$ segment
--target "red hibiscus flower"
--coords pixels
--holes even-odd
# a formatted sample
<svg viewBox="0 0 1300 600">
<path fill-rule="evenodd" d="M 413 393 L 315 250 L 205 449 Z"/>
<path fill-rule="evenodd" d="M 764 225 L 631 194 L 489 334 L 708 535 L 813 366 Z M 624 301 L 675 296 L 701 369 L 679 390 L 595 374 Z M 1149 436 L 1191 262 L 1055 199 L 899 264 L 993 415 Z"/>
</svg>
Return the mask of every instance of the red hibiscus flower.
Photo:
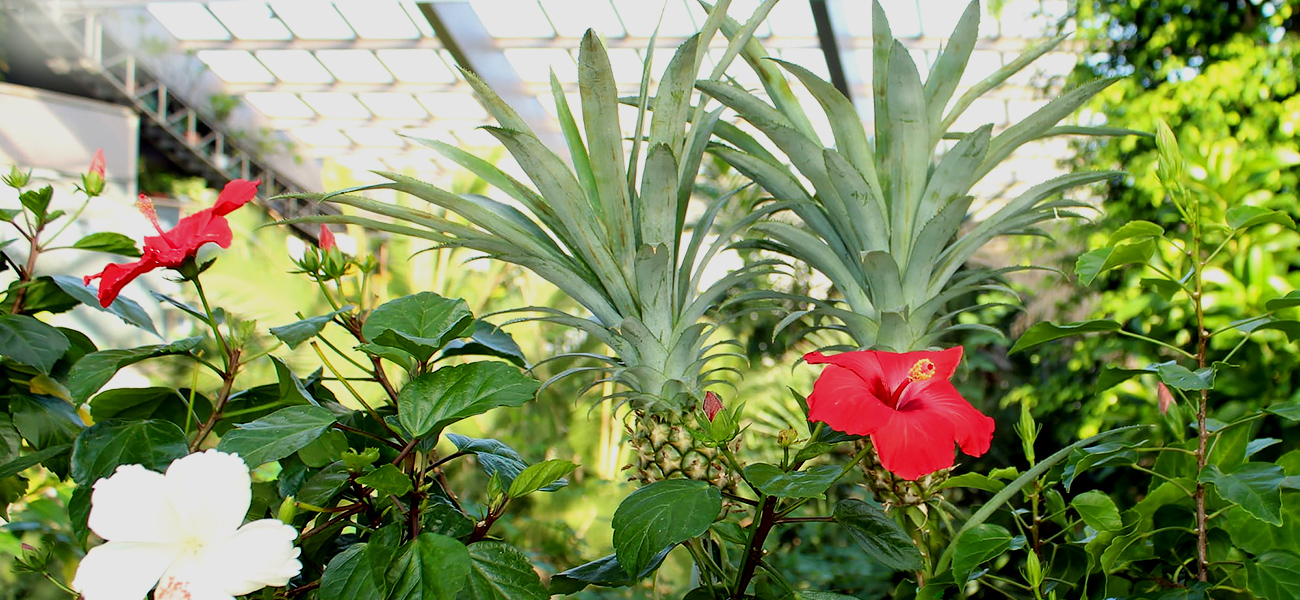
<svg viewBox="0 0 1300 600">
<path fill-rule="evenodd" d="M 995 422 L 971 406 L 957 391 L 949 381 L 962 357 L 962 347 L 956 347 L 944 351 L 899 353 L 876 351 L 845 352 L 831 357 L 814 351 L 804 357 L 809 364 L 829 364 L 818 379 L 808 400 L 810 421 L 820 421 L 836 430 L 855 435 L 870 435 L 884 468 L 904 479 L 911 480 L 954 465 L 954 442 L 967 454 L 978 457 L 989 449 Z"/>
<path fill-rule="evenodd" d="M 141 194 L 137 206 L 150 221 L 160 235 L 145 237 L 142 258 L 136 262 L 123 264 L 111 264 L 98 274 L 86 276 L 84 280 L 87 285 L 96 278 L 101 279 L 98 295 L 101 305 L 107 307 L 114 301 L 124 286 L 141 275 L 159 268 L 179 268 L 188 259 L 194 257 L 201 246 L 214 242 L 222 248 L 228 248 L 232 241 L 232 232 L 224 216 L 249 202 L 255 195 L 260 181 L 233 180 L 225 186 L 214 206 L 183 218 L 172 229 L 165 231 L 160 226 L 153 204 L 146 195 Z"/>
</svg>

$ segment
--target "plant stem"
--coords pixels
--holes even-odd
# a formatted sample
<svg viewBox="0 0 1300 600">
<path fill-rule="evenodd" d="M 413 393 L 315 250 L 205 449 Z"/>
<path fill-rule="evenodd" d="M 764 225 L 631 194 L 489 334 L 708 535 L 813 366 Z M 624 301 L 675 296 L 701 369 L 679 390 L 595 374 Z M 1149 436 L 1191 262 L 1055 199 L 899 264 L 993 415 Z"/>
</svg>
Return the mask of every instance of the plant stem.
<svg viewBox="0 0 1300 600">
<path fill-rule="evenodd" d="M 19 274 L 19 282 L 10 314 L 21 314 L 22 304 L 26 293 L 27 287 L 23 285 L 32 281 L 32 273 L 34 272 L 36 260 L 41 251 L 39 240 L 40 230 L 37 228 L 29 238 L 29 250 L 27 260 L 25 266 Z"/>
<path fill-rule="evenodd" d="M 1209 433 L 1206 426 L 1208 406 L 1208 390 L 1201 389 L 1197 411 L 1197 479 L 1194 496 L 1196 511 L 1197 556 L 1197 579 L 1201 582 L 1208 582 L 1208 538 L 1205 499 L 1206 488 L 1199 476 L 1206 466 L 1207 458 L 1207 445 Z M 1203 300 L 1203 270 L 1208 260 L 1201 259 L 1201 219 L 1200 202 L 1198 197 L 1196 204 L 1188 209 L 1196 211 L 1192 223 L 1192 258 L 1195 293 L 1193 297 L 1196 319 L 1196 358 L 1198 369 L 1206 368 L 1207 344 L 1211 333 L 1206 329 Z"/>
<path fill-rule="evenodd" d="M 777 523 L 790 523 L 813 522 L 834 522 L 834 518 L 831 516 L 816 516 L 814 517 L 786 517 L 778 519 Z"/>
<path fill-rule="evenodd" d="M 232 358 L 231 351 L 227 345 L 225 340 L 220 331 L 205 293 L 199 279 L 196 277 L 191 280 L 195 287 L 204 310 L 207 322 L 211 329 L 217 342 L 222 354 L 223 364 L 227 372 L 232 370 Z"/>
<path fill-rule="evenodd" d="M 746 590 L 763 555 L 763 545 L 772 528 L 776 522 L 775 507 L 777 498 L 764 496 L 754 526 L 751 532 L 748 547 L 736 582 L 736 586 L 731 596 L 731 600 L 743 600 Z"/>
</svg>

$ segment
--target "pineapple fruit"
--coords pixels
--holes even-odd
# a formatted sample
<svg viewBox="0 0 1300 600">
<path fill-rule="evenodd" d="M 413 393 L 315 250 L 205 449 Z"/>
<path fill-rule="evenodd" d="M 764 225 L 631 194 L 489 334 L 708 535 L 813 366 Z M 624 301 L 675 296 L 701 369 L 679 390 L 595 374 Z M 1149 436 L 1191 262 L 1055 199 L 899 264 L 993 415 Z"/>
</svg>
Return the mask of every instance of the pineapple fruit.
<svg viewBox="0 0 1300 600">
<path fill-rule="evenodd" d="M 714 202 L 694 224 L 685 222 L 696 176 L 723 109 L 707 112 L 690 101 L 708 42 L 720 28 L 728 3 L 724 0 L 712 10 L 701 32 L 680 45 L 651 97 L 647 77 L 636 100 L 639 113 L 625 159 L 625 136 L 618 117 L 619 100 L 607 52 L 593 31 L 584 36 L 579 54 L 580 129 L 558 80 L 551 80 L 561 132 L 568 147 L 568 162 L 544 144 L 517 113 L 472 72 L 462 71 L 477 97 L 500 125 L 484 129 L 499 139 L 532 182 L 532 187 L 467 152 L 434 140 L 420 140 L 513 199 L 511 205 L 480 196 L 460 196 L 396 173 L 378 172 L 388 182 L 316 197 L 320 200 L 350 206 L 386 219 L 354 215 L 306 217 L 295 221 L 347 223 L 476 250 L 534 271 L 581 304 L 590 315 L 574 315 L 546 307 L 520 308 L 531 319 L 574 328 L 606 344 L 612 356 L 596 357 L 602 365 L 574 367 L 556 377 L 593 373 L 616 385 L 610 400 L 628 404 L 635 421 L 631 435 L 637 461 L 634 479 L 646 483 L 680 475 L 731 486 L 716 451 L 693 439 L 688 430 L 709 386 L 721 382 L 709 362 L 723 354 L 707 341 L 719 327 L 705 318 L 730 288 L 752 277 L 775 270 L 776 260 L 749 265 L 707 286 L 700 282 L 709 258 L 728 246 L 741 225 L 724 230 L 713 221 L 727 195 Z M 355 193 L 367 189 L 389 189 L 411 194 L 441 210 L 424 211 L 371 200 Z M 732 37 L 726 56 L 736 57 L 771 5 L 767 3 Z M 721 79 L 729 58 L 718 61 L 710 78 Z M 463 221 L 444 218 L 442 211 L 454 213 Z"/>
</svg>

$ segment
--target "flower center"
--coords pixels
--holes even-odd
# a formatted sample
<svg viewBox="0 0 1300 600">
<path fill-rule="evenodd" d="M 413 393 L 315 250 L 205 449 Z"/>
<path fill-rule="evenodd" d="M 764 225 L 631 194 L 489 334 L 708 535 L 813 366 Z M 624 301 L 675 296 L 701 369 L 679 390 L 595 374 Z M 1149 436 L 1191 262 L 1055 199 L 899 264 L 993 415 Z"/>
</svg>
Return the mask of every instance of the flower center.
<svg viewBox="0 0 1300 600">
<path fill-rule="evenodd" d="M 889 403 L 891 407 L 898 409 L 900 400 L 903 392 L 908 386 L 912 382 L 924 381 L 932 379 L 938 370 L 936 366 L 930 359 L 920 359 L 909 370 L 907 376 L 896 389 L 892 392 Z"/>
<path fill-rule="evenodd" d="M 140 213 L 147 218 L 163 239 L 166 240 L 166 233 L 161 227 L 158 217 L 155 205 L 149 197 L 142 193 L 136 202 L 136 206 Z"/>
</svg>

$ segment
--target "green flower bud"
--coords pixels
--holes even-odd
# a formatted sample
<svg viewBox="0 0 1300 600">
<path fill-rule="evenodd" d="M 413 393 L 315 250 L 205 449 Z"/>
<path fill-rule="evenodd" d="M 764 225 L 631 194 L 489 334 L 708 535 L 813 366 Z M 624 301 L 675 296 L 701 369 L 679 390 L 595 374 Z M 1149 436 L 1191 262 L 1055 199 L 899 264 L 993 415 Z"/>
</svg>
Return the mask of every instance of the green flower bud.
<svg viewBox="0 0 1300 600">
<path fill-rule="evenodd" d="M 25 173 L 19 170 L 17 166 L 13 165 L 8 176 L 0 177 L 6 185 L 19 190 L 27 185 L 30 180 L 30 170 Z"/>
<path fill-rule="evenodd" d="M 277 517 L 281 522 L 288 525 L 292 525 L 292 522 L 296 515 L 298 509 L 296 500 L 294 496 L 290 495 L 285 498 L 279 509 Z"/>
</svg>

